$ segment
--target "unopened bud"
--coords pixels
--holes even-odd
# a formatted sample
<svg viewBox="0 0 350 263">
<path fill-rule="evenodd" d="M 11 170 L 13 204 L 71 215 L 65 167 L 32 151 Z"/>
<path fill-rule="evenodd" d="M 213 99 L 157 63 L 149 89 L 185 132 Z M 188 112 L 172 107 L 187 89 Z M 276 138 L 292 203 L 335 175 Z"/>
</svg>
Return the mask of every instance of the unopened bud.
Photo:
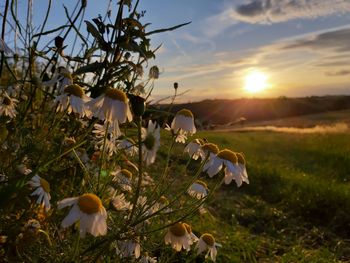
<svg viewBox="0 0 350 263">
<path fill-rule="evenodd" d="M 174 89 L 177 90 L 178 88 L 178 83 L 176 81 L 174 84 Z"/>
<path fill-rule="evenodd" d="M 55 38 L 55 44 L 56 48 L 61 49 L 63 48 L 64 39 L 62 37 L 58 36 Z"/>
<path fill-rule="evenodd" d="M 142 117 L 145 112 L 146 107 L 145 100 L 143 97 L 139 96 L 132 95 L 130 99 L 131 105 L 132 110 L 135 116 Z"/>
</svg>

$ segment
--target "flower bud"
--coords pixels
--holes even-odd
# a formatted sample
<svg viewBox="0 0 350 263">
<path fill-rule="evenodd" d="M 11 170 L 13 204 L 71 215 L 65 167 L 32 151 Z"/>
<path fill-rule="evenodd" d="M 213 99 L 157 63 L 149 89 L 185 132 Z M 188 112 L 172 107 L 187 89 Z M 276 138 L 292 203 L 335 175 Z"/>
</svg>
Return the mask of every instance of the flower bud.
<svg viewBox="0 0 350 263">
<path fill-rule="evenodd" d="M 56 48 L 61 49 L 63 48 L 64 38 L 63 38 L 59 36 L 58 36 L 56 37 L 55 38 L 55 44 Z"/>
<path fill-rule="evenodd" d="M 145 112 L 146 107 L 145 100 L 143 97 L 132 95 L 130 99 L 131 105 L 132 110 L 135 116 L 142 117 Z"/>
</svg>

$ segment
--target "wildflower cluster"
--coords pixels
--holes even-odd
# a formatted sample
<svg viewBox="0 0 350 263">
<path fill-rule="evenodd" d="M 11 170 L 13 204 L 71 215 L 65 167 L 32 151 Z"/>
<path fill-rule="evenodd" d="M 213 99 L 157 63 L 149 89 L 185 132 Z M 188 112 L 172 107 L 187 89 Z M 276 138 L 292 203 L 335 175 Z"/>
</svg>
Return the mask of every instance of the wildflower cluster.
<svg viewBox="0 0 350 263">
<path fill-rule="evenodd" d="M 0 112 L 0 135 L 1 209 L 2 213 L 0 235 L 6 237 L 5 249 L 0 252 L 10 261 L 17 257 L 35 260 L 58 261 L 93 261 L 138 260 L 142 262 L 159 262 L 169 255 L 169 247 L 190 257 L 204 254 L 215 262 L 218 244 L 211 233 L 194 231 L 188 221 L 190 217 L 203 211 L 206 202 L 222 183 L 229 184 L 234 180 L 239 187 L 244 182 L 249 184 L 244 154 L 221 148 L 199 137 L 187 142 L 197 131 L 193 113 L 187 109 L 183 109 L 172 115 L 172 121 L 163 125 L 155 115 L 149 100 L 160 73 L 157 66 L 150 66 L 147 78 L 142 75 L 156 51 L 151 49 L 149 35 L 175 29 L 183 25 L 148 32 L 140 20 L 144 13 L 137 11 L 137 0 L 134 7 L 132 1 L 119 1 L 114 25 L 99 17 L 92 20 L 94 24 L 86 21 L 87 32 L 94 41 L 82 41 L 83 50 L 73 57 L 65 54 L 66 47 L 75 48 L 64 40 L 72 29 L 77 30 L 75 22 L 78 18 L 82 19 L 81 12 L 73 13 L 69 25 L 63 27 L 65 33 L 54 38 L 55 47 L 46 47 L 39 51 L 38 42 L 42 36 L 49 36 L 60 29 L 45 31 L 45 22 L 38 34 L 33 34 L 31 26 L 23 28 L 13 16 L 13 27 L 22 29 L 24 50 L 22 68 L 18 63 L 18 55 L 6 43 L 6 39 L 0 39 L 0 49 L 6 68 L 1 67 Z M 175 158 L 173 153 L 177 148 L 188 154 L 186 166 L 180 165 L 179 158 Z M 40 251 L 29 250 L 32 243 L 41 246 Z M 88 5 L 86 1 L 81 1 L 80 9 L 84 10 Z M 113 16 L 108 12 L 106 19 L 111 20 Z"/>
</svg>

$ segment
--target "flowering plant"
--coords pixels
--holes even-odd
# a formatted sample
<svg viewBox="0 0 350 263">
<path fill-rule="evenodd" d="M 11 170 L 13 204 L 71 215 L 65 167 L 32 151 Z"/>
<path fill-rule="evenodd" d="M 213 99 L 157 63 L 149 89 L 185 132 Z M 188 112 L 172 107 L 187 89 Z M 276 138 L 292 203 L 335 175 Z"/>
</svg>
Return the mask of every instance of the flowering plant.
<svg viewBox="0 0 350 263">
<path fill-rule="evenodd" d="M 154 262 L 164 259 L 171 253 L 168 248 L 183 252 L 189 257 L 204 254 L 215 261 L 218 244 L 212 234 L 196 232 L 190 225 L 190 217 L 205 212 L 205 204 L 222 183 L 229 184 L 233 179 L 239 187 L 243 182 L 249 183 L 243 154 L 226 149 L 221 150 L 215 145 L 197 137 L 188 143 L 188 137 L 196 135 L 195 117 L 190 110 L 184 109 L 174 114 L 171 121 L 165 130 L 152 114 L 154 110 L 149 100 L 160 73 L 157 66 L 149 67 L 149 75 L 144 77 L 144 71 L 158 48 L 152 49 L 149 37 L 153 34 L 173 30 L 186 24 L 152 31 L 139 21 L 144 14 L 137 11 L 138 1 L 119 1 L 113 23 L 108 23 L 113 17 L 111 8 L 103 19 L 101 16 L 86 22 L 87 38 L 80 33 L 84 11 L 88 5 L 87 1 L 78 1 L 77 10 L 70 15 L 66 9 L 68 24 L 59 28 L 46 30 L 46 19 L 36 33 L 31 24 L 21 25 L 12 9 L 11 17 L 6 17 L 10 8 L 18 2 L 6 0 L 3 24 L 19 31 L 14 37 L 23 41 L 22 49 L 9 47 L 4 28 L 0 43 L 1 59 L 0 121 L 1 223 L 0 235 L 6 238 L 2 252 L 7 261 L 17 258 L 24 260 L 68 261 L 83 261 L 128 259 L 143 262 Z M 188 153 L 186 165 L 179 165 L 173 153 L 174 149 L 181 147 Z M 40 45 L 42 40 L 60 32 L 54 39 L 54 47 Z M 82 43 L 82 49 L 73 56 L 77 38 Z M 72 45 L 67 39 L 73 31 L 75 38 Z M 34 244 L 39 244 L 40 249 L 28 249 Z M 72 48 L 72 55 L 66 55 L 68 48 Z M 224 175 L 219 173 L 223 167 Z"/>
</svg>

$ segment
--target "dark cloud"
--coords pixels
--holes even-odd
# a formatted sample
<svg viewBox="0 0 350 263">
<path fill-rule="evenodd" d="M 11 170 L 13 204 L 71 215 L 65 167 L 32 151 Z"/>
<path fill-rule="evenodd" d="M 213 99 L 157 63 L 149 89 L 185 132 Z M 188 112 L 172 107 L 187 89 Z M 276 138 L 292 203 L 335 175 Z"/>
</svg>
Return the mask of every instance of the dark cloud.
<svg viewBox="0 0 350 263">
<path fill-rule="evenodd" d="M 296 19 L 304 19 L 320 17 L 334 14 L 338 14 L 350 12 L 350 0 L 251 0 L 250 2 L 237 6 L 231 16 L 237 20 L 249 23 L 270 23 L 281 22 Z"/>
<path fill-rule="evenodd" d="M 350 70 L 338 70 L 340 71 L 329 72 L 325 72 L 325 75 L 330 76 L 341 76 L 350 75 Z"/>
<path fill-rule="evenodd" d="M 318 34 L 310 38 L 297 40 L 289 44 L 284 45 L 281 49 L 300 49 L 304 48 L 313 49 L 332 49 L 338 52 L 350 52 L 350 28 L 346 28 L 333 31 Z"/>
</svg>

